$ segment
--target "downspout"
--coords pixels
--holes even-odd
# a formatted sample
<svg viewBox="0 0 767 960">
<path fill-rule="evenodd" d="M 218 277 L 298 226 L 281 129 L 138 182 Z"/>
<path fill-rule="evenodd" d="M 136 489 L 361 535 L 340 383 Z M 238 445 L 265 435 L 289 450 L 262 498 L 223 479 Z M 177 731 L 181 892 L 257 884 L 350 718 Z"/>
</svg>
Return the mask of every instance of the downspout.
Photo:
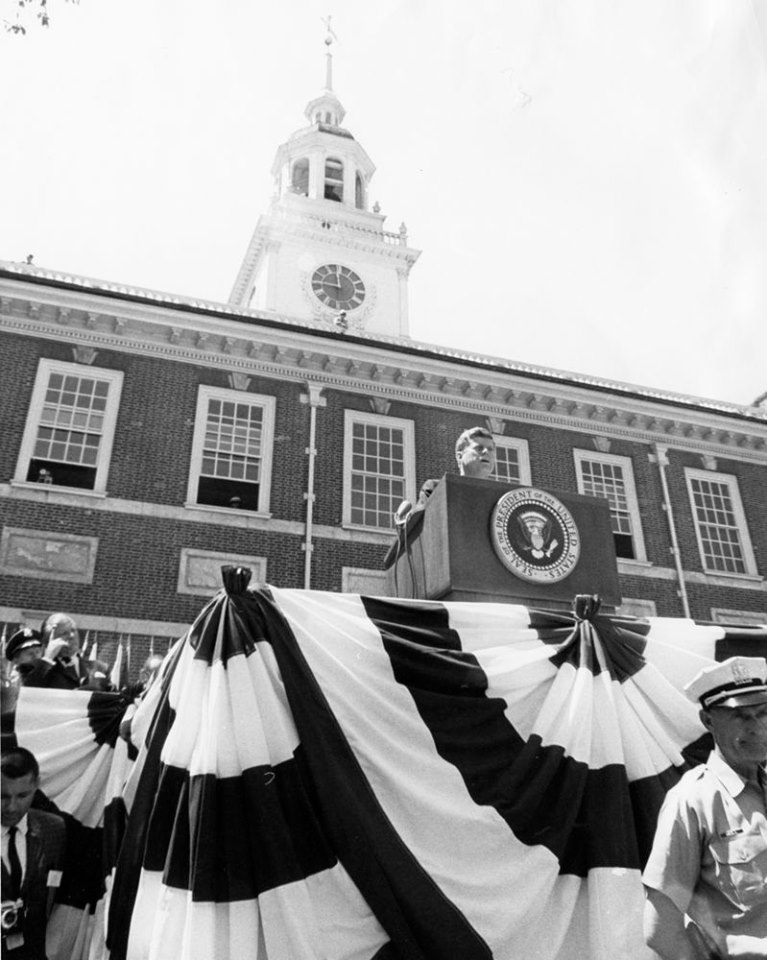
<svg viewBox="0 0 767 960">
<path fill-rule="evenodd" d="M 691 617 L 678 540 L 675 527 L 673 512 L 665 469 L 668 465 L 667 448 L 655 442 L 653 445 L 655 453 L 655 460 L 658 466 L 664 500 L 663 507 L 667 519 L 672 547 L 671 551 L 673 555 L 679 587 L 678 594 L 681 600 L 684 616 L 689 619 Z"/>
<path fill-rule="evenodd" d="M 305 451 L 308 457 L 307 478 L 307 487 L 304 497 L 306 503 L 305 538 L 302 547 L 305 553 L 304 572 L 304 589 L 311 590 L 311 569 L 313 545 L 313 511 L 315 496 L 314 491 L 316 451 L 316 416 L 318 407 L 326 406 L 326 400 L 320 396 L 324 387 L 308 381 L 307 385 L 308 393 L 301 395 L 300 399 L 302 403 L 308 403 L 310 416 L 309 429 L 309 444 Z"/>
</svg>

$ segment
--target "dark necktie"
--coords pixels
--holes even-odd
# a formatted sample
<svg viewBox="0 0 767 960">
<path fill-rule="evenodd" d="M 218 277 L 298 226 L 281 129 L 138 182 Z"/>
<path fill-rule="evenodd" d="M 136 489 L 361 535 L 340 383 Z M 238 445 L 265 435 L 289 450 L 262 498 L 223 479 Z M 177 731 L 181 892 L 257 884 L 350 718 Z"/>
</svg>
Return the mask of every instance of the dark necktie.
<svg viewBox="0 0 767 960">
<path fill-rule="evenodd" d="M 62 659 L 61 662 L 65 668 L 65 672 L 79 685 L 80 679 L 77 661 L 73 657 L 66 660 Z"/>
<path fill-rule="evenodd" d="M 22 870 L 16 843 L 16 837 L 18 830 L 17 826 L 12 826 L 9 830 L 8 857 L 10 868 L 10 893 L 11 899 L 15 900 L 19 898 L 21 890 L 22 876 Z"/>
</svg>

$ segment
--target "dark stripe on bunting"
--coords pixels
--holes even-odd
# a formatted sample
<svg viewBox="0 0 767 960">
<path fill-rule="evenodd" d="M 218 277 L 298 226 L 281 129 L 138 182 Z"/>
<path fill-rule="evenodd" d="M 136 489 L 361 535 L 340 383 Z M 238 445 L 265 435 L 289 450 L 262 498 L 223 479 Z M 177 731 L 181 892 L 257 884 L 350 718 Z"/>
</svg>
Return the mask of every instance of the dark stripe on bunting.
<svg viewBox="0 0 767 960">
<path fill-rule="evenodd" d="M 143 763 L 135 795 L 117 860 L 117 865 L 110 898 L 107 940 L 111 960 L 125 960 L 130 930 L 130 924 L 142 866 L 145 842 L 161 766 L 160 755 L 164 744 L 176 716 L 168 701 L 168 686 L 183 646 L 179 644 L 174 661 L 169 665 L 162 679 L 163 692 L 146 739 L 147 753 L 138 761 Z"/>
<path fill-rule="evenodd" d="M 763 629 L 751 630 L 747 628 L 725 627 L 725 637 L 715 642 L 715 660 L 721 662 L 733 656 L 756 656 L 767 657 L 767 640 Z"/>
<path fill-rule="evenodd" d="M 551 662 L 558 667 L 568 663 L 577 668 L 584 667 L 596 675 L 607 669 L 612 679 L 622 683 L 634 676 L 645 665 L 644 654 L 649 626 L 646 622 L 600 616 L 588 621 L 570 617 L 568 626 L 563 615 L 548 615 L 540 611 L 531 611 L 531 624 L 538 632 L 541 642 L 552 644 L 564 644 L 561 650 L 551 657 Z M 605 661 L 604 668 L 598 660 L 594 648 L 593 629 L 598 634 Z"/>
<path fill-rule="evenodd" d="M 473 654 L 457 652 L 458 636 L 449 626 L 447 609 L 436 605 L 422 606 L 415 617 L 412 607 L 364 596 L 365 610 L 380 632 L 397 681 L 408 689 L 440 755 L 458 769 L 474 802 L 494 807 L 520 841 L 528 845 L 543 844 L 558 857 L 561 873 L 584 877 L 594 867 L 639 868 L 640 858 L 633 801 L 624 767 L 615 764 L 591 771 L 586 764 L 564 756 L 563 747 L 543 745 L 536 735 L 525 742 L 506 717 L 504 700 L 486 697 L 487 679 Z M 657 792 L 660 797 L 666 790 L 659 779 Z M 435 651 L 444 648 L 443 656 L 435 656 Z"/>
<path fill-rule="evenodd" d="M 105 894 L 103 844 L 103 831 L 102 827 L 90 828 L 85 826 L 70 815 L 61 811 L 56 811 L 64 818 L 66 826 L 66 848 L 64 868 L 61 884 L 56 895 L 56 901 L 82 909 L 94 907 Z"/>
<path fill-rule="evenodd" d="M 193 899 L 202 902 L 227 902 L 256 898 L 265 891 L 300 880 L 334 866 L 337 861 L 315 815 L 316 802 L 312 796 L 300 747 L 293 759 L 277 765 L 252 768 L 235 777 L 217 778 L 213 774 L 190 777 L 187 770 L 164 766 L 160 776 L 144 858 L 144 868 L 163 872 L 163 882 L 168 886 L 192 891 Z"/>
<path fill-rule="evenodd" d="M 120 848 L 125 834 L 128 814 L 122 797 L 114 797 L 106 806 L 104 812 L 104 872 L 107 876 L 116 865 Z"/>
<path fill-rule="evenodd" d="M 119 737 L 119 727 L 129 702 L 119 693 L 91 692 L 88 699 L 87 712 L 88 722 L 96 743 L 100 745 L 106 744 L 113 748 Z"/>
<path fill-rule="evenodd" d="M 258 603 L 282 675 L 292 713 L 297 726 L 315 788 L 322 821 L 336 854 L 392 941 L 401 960 L 442 960 L 446 957 L 460 957 L 464 960 L 489 960 L 493 953 L 455 905 L 442 893 L 403 842 L 384 813 L 279 608 L 270 600 L 267 589 L 233 599 L 239 603 Z"/>
<path fill-rule="evenodd" d="M 248 656 L 254 651 L 257 641 L 264 636 L 265 628 L 263 620 L 257 607 L 253 605 L 238 606 L 227 604 L 222 605 L 222 596 L 217 596 L 211 600 L 198 617 L 191 630 L 188 641 L 195 651 L 195 659 L 202 660 L 210 665 L 219 660 L 225 664 L 231 658 L 240 655 Z M 239 568 L 223 567 L 222 574 L 227 596 L 238 596 L 245 590 L 250 579 L 250 571 Z"/>
<path fill-rule="evenodd" d="M 15 717 L 16 705 L 18 697 L 18 688 L 10 687 L 6 687 L 2 689 L 2 703 L 0 713 L 0 740 L 2 749 L 8 749 L 18 746 L 18 742 L 15 731 Z"/>
</svg>

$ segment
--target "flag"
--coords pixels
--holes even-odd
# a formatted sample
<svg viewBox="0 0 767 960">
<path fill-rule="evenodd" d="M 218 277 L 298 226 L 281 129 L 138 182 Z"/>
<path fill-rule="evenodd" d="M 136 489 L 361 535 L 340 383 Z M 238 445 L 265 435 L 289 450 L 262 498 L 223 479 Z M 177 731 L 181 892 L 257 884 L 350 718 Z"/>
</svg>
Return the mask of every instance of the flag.
<svg viewBox="0 0 767 960">
<path fill-rule="evenodd" d="M 695 707 L 680 691 L 701 667 L 736 653 L 767 654 L 767 630 L 700 625 L 689 621 L 546 613 L 512 605 L 410 601 L 272 588 L 247 590 L 247 572 L 231 567 L 225 574 L 225 590 L 210 602 L 166 663 L 164 675 L 135 716 L 144 736 L 124 793 L 125 831 L 112 887 L 107 938 L 112 960 L 371 960 L 530 959 L 638 960 L 652 956 L 643 944 L 641 874 L 664 793 L 709 747 Z"/>
<path fill-rule="evenodd" d="M 110 683 L 113 689 L 117 691 L 122 690 L 128 685 L 128 678 L 127 663 L 123 643 L 120 639 L 117 650 L 114 662 L 109 675 Z"/>
</svg>

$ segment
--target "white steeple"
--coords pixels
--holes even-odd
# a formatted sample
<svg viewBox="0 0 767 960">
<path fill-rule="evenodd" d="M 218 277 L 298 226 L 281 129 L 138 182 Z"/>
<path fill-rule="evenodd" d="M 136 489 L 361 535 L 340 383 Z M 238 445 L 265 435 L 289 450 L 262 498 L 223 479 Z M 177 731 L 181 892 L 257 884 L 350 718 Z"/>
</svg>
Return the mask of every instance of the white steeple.
<svg viewBox="0 0 767 960">
<path fill-rule="evenodd" d="M 350 328 L 407 337 L 407 277 L 420 252 L 408 247 L 404 224 L 396 234 L 383 230 L 384 218 L 377 204 L 369 210 L 369 184 L 376 168 L 365 151 L 348 130 L 341 127 L 346 111 L 333 89 L 332 32 L 327 18 L 325 85 L 320 95 L 309 101 L 304 112 L 309 125 L 300 129 L 278 148 L 272 168 L 275 190 L 268 213 L 260 217 L 229 299 L 230 304 L 278 313 L 288 320 L 295 318 L 331 322 L 344 310 Z"/>
</svg>

